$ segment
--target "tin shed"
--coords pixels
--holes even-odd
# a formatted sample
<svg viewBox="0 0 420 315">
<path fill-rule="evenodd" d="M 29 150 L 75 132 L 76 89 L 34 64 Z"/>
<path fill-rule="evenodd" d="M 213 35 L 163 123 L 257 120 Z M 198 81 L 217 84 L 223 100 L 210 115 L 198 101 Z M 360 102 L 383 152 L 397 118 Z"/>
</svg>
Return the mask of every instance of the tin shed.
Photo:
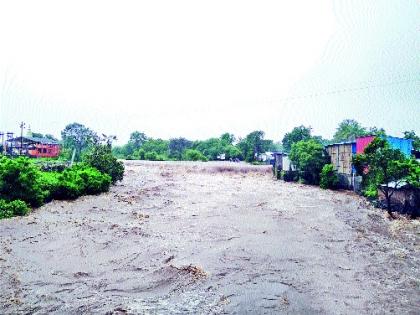
<svg viewBox="0 0 420 315">
<path fill-rule="evenodd" d="M 414 142 L 410 139 L 406 139 L 397 137 L 388 136 L 386 137 L 387 141 L 393 149 L 397 149 L 401 151 L 402 153 L 408 157 L 411 155 L 412 147 L 412 142 Z M 360 154 L 364 153 L 365 148 L 374 140 L 375 136 L 366 136 L 364 137 L 360 137 L 356 139 L 356 154 Z"/>
<path fill-rule="evenodd" d="M 340 143 L 337 143 L 326 146 L 327 152 L 331 159 L 331 164 L 335 167 L 333 168 L 338 172 L 336 173 L 350 175 L 353 173 L 352 162 L 352 157 L 354 153 L 355 149 L 355 142 L 344 142 Z"/>
</svg>

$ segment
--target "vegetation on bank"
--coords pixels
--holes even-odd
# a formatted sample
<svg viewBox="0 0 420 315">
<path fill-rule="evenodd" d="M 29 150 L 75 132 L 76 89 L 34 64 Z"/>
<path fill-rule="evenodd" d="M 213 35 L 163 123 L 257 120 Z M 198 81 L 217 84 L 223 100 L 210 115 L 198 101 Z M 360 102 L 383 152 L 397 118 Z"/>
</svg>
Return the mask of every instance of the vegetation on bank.
<svg viewBox="0 0 420 315">
<path fill-rule="evenodd" d="M 243 160 L 250 163 L 256 162 L 258 155 L 268 151 L 278 150 L 282 147 L 271 140 L 264 139 L 265 135 L 263 131 L 256 131 L 252 132 L 242 139 L 236 139 L 234 135 L 229 133 L 224 133 L 218 138 L 212 138 L 205 140 L 192 141 L 185 138 L 172 138 L 168 140 L 149 138 L 143 133 L 136 131 L 131 134 L 128 144 L 112 148 L 114 155 L 121 159 L 138 160 L 166 161 L 169 160 L 202 161 L 217 160 L 222 158 L 226 160 Z"/>
<path fill-rule="evenodd" d="M 395 187 L 403 185 L 416 189 L 420 189 L 420 163 L 413 157 L 406 157 L 400 150 L 392 149 L 386 138 L 384 130 L 375 128 L 363 128 L 353 120 L 345 120 L 338 127 L 334 137 L 338 141 L 354 140 L 356 137 L 368 134 L 376 134 L 375 140 L 367 146 L 363 154 L 358 154 L 352 159 L 358 176 L 362 176 L 362 191 L 363 195 L 373 200 L 378 199 L 378 191 L 382 192 L 385 199 L 385 207 L 390 215 L 392 211 L 392 205 L 391 198 L 395 191 Z M 318 137 L 312 137 L 310 128 L 299 126 L 286 134 L 283 140 L 283 146 L 290 149 L 289 158 L 296 169 L 280 172 L 280 178 L 286 181 L 297 181 L 308 184 L 318 185 L 324 189 L 337 189 L 339 182 L 338 175 L 330 161 L 327 153 L 324 149 L 323 140 Z M 413 139 L 413 148 L 418 149 L 419 140 L 413 131 L 404 133 L 406 139 Z"/>
<path fill-rule="evenodd" d="M 112 154 L 111 147 L 104 145 L 96 145 L 91 151 L 86 153 L 83 162 L 76 163 L 70 167 L 61 167 L 45 168 L 39 160 L 33 160 L 26 157 L 11 158 L 5 157 L 0 157 L 0 219 L 15 216 L 27 215 L 31 208 L 38 207 L 54 199 L 61 200 L 72 200 L 84 195 L 93 195 L 108 191 L 111 184 L 123 179 L 124 168 L 123 164 L 116 159 Z M 48 159 L 46 163 L 52 163 Z"/>
</svg>

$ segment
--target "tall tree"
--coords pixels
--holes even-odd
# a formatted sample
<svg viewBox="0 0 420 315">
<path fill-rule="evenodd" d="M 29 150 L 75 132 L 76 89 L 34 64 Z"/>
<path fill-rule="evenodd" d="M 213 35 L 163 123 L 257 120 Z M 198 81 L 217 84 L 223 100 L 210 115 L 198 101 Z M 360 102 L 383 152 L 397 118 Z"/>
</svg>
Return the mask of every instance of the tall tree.
<svg viewBox="0 0 420 315">
<path fill-rule="evenodd" d="M 327 159 L 324 154 L 324 150 L 323 145 L 313 138 L 308 140 L 303 140 L 293 144 L 290 153 L 289 157 L 290 159 L 296 167 L 299 173 L 299 177 L 309 184 L 318 184 L 320 180 L 320 174 L 324 165 L 327 163 Z"/>
<path fill-rule="evenodd" d="M 225 133 L 220 136 L 220 140 L 222 141 L 224 145 L 231 145 L 233 144 L 235 140 L 235 136 L 233 134 L 227 133 Z"/>
<path fill-rule="evenodd" d="M 301 125 L 301 126 L 296 127 L 290 132 L 285 134 L 285 135 L 282 141 L 283 147 L 283 149 L 288 153 L 291 149 L 293 144 L 303 140 L 309 140 L 311 137 L 311 132 L 312 128 Z"/>
<path fill-rule="evenodd" d="M 392 149 L 387 141 L 381 137 L 376 137 L 365 149 L 364 154 L 355 155 L 353 162 L 358 173 L 363 176 L 364 185 L 372 185 L 375 189 L 379 189 L 384 194 L 386 201 L 386 205 L 388 213 L 392 218 L 392 207 L 391 198 L 395 191 L 395 188 L 398 188 L 400 184 L 410 178 L 411 169 L 416 167 L 416 162 L 418 168 L 418 162 L 407 160 L 402 152 L 397 149 Z"/>
<path fill-rule="evenodd" d="M 64 148 L 71 149 L 76 149 L 76 160 L 80 160 L 81 152 L 97 141 L 98 137 L 96 133 L 82 124 L 78 123 L 73 123 L 66 126 L 64 130 L 61 133 Z"/>
<path fill-rule="evenodd" d="M 129 141 L 129 144 L 132 146 L 133 150 L 138 150 L 143 144 L 143 143 L 147 141 L 147 137 L 144 132 L 135 131 L 131 133 Z"/>
<path fill-rule="evenodd" d="M 184 151 L 192 147 L 192 142 L 184 138 L 180 137 L 181 138 L 176 138 L 170 139 L 169 144 L 169 151 L 170 157 L 174 158 L 178 160 L 182 160 L 182 158 Z"/>
<path fill-rule="evenodd" d="M 355 138 L 361 136 L 366 135 L 367 131 L 366 128 L 362 127 L 359 122 L 353 119 L 344 119 L 339 125 L 333 137 L 333 142 L 350 141 L 357 139 Z"/>
<path fill-rule="evenodd" d="M 414 130 L 410 130 L 412 131 L 405 131 L 404 134 L 404 138 L 407 139 L 412 139 L 413 141 L 413 149 L 416 150 L 420 150 L 420 137 L 415 134 Z"/>
<path fill-rule="evenodd" d="M 272 149 L 273 145 L 273 140 L 264 140 L 265 132 L 258 130 L 252 132 L 246 136 L 246 138 L 241 140 L 238 144 L 238 146 L 242 152 L 244 157 L 247 162 L 251 162 L 255 161 L 257 155 Z"/>
</svg>

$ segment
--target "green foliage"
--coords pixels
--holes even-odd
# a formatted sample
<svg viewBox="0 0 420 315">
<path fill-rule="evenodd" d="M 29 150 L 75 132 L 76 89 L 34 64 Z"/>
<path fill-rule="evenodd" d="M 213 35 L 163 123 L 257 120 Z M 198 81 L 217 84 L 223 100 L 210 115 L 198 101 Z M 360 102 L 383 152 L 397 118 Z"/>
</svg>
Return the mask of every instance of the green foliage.
<svg viewBox="0 0 420 315">
<path fill-rule="evenodd" d="M 190 161 L 208 161 L 208 160 L 200 151 L 192 149 L 187 149 L 184 154 L 184 159 Z"/>
<path fill-rule="evenodd" d="M 324 154 L 324 150 L 322 145 L 317 141 L 313 139 L 301 141 L 293 144 L 289 157 L 291 161 L 296 167 L 299 172 L 299 178 L 306 183 L 311 184 L 318 184 L 320 180 L 320 173 L 323 167 L 326 163 L 326 158 Z"/>
<path fill-rule="evenodd" d="M 405 131 L 404 134 L 404 138 L 407 139 L 412 139 L 413 141 L 413 149 L 416 150 L 420 150 L 420 137 L 416 135 L 416 133 L 412 130 L 410 131 Z"/>
<path fill-rule="evenodd" d="M 0 199 L 0 219 L 9 218 L 15 216 L 23 216 L 29 213 L 30 212 L 30 208 L 28 206 L 24 201 L 20 200 L 7 201 L 7 200 Z"/>
<path fill-rule="evenodd" d="M 192 142 L 186 139 L 181 137 L 182 138 L 176 138 L 170 139 L 169 144 L 169 156 L 177 160 L 182 160 L 183 155 L 185 150 L 186 150 L 192 147 Z"/>
<path fill-rule="evenodd" d="M 337 188 L 339 181 L 338 175 L 332 164 L 326 164 L 322 169 L 320 176 L 320 187 L 324 189 L 333 189 Z"/>
<path fill-rule="evenodd" d="M 273 147 L 273 140 L 264 140 L 265 133 L 262 131 L 254 131 L 247 135 L 246 138 L 241 140 L 238 144 L 238 146 L 242 153 L 242 155 L 247 162 L 252 162 L 256 160 L 256 155 L 263 153 L 272 149 Z"/>
<path fill-rule="evenodd" d="M 124 173 L 124 167 L 123 163 L 117 160 L 112 154 L 110 146 L 106 145 L 95 145 L 89 153 L 84 156 L 84 162 L 93 167 L 97 169 L 102 173 L 110 175 L 112 179 L 112 183 L 123 179 Z"/>
<path fill-rule="evenodd" d="M 413 160 L 406 159 L 404 155 L 400 150 L 392 149 L 384 137 L 376 137 L 365 149 L 364 154 L 356 155 L 353 160 L 356 170 L 363 178 L 364 194 L 368 196 L 374 196 L 373 191 L 379 189 L 384 195 L 386 199 L 388 212 L 391 213 L 392 206 L 391 203 L 391 198 L 394 191 L 390 184 L 397 185 L 404 181 L 411 181 L 415 182 L 418 177 L 418 163 Z"/>
<path fill-rule="evenodd" d="M 166 156 L 168 156 L 169 146 L 169 141 L 164 140 L 160 139 L 154 139 L 150 138 L 142 145 L 141 149 L 145 152 L 150 152 L 154 151 L 155 152 L 159 155 Z"/>
<path fill-rule="evenodd" d="M 226 155 L 226 159 L 240 159 L 242 158 L 242 154 L 241 150 L 237 147 L 233 145 L 227 145 L 224 149 L 224 151 Z"/>
<path fill-rule="evenodd" d="M 75 199 L 83 195 L 99 194 L 99 193 L 108 191 L 112 180 L 110 176 L 102 173 L 95 168 L 82 163 L 73 166 L 60 173 L 56 172 L 43 172 L 41 178 L 41 185 L 44 191 L 48 193 L 48 200 L 57 199 L 67 200 L 68 199 Z"/>
<path fill-rule="evenodd" d="M 137 131 L 135 131 L 131 133 L 129 141 L 128 140 L 127 154 L 132 154 L 137 150 L 146 142 L 147 138 L 147 137 L 144 133 Z"/>
<path fill-rule="evenodd" d="M 21 157 L 14 159 L 10 159 L 3 156 L 0 160 L 0 198 L 8 200 L 22 200 L 35 207 L 43 204 L 46 194 L 41 188 L 40 183 L 41 172 L 27 157 Z"/>
<path fill-rule="evenodd" d="M 66 126 L 64 130 L 61 133 L 63 144 L 64 149 L 69 149 L 69 151 L 73 151 L 73 149 L 76 149 L 76 154 L 75 158 L 78 162 L 81 158 L 82 152 L 87 149 L 91 146 L 98 140 L 98 136 L 95 132 L 81 124 L 77 123 L 73 123 Z"/>
<path fill-rule="evenodd" d="M 367 131 L 366 128 L 362 127 L 356 120 L 350 119 L 344 119 L 339 125 L 334 135 L 333 140 L 334 142 L 338 142 L 355 140 L 357 137 L 366 135 Z"/>
<path fill-rule="evenodd" d="M 308 140 L 311 138 L 311 129 L 312 128 L 301 125 L 302 126 L 295 127 L 290 133 L 286 133 L 282 141 L 283 147 L 283 148 L 286 152 L 290 152 L 291 149 L 293 144 L 299 142 L 299 141 Z"/>
<path fill-rule="evenodd" d="M 154 161 L 162 161 L 167 160 L 167 157 L 157 153 L 158 152 L 152 151 L 151 152 L 147 152 L 144 154 L 144 158 L 145 160 Z"/>
</svg>

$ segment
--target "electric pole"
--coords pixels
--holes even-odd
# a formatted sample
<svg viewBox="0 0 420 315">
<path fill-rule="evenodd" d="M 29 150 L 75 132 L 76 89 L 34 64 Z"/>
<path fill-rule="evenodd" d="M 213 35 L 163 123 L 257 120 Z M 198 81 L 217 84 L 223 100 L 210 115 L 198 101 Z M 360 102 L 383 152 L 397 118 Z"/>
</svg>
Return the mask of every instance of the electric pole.
<svg viewBox="0 0 420 315">
<path fill-rule="evenodd" d="M 25 127 L 26 126 L 24 122 L 22 121 L 20 125 L 21 131 L 21 136 L 20 151 L 20 155 L 22 155 L 23 141 L 23 130 Z"/>
</svg>

